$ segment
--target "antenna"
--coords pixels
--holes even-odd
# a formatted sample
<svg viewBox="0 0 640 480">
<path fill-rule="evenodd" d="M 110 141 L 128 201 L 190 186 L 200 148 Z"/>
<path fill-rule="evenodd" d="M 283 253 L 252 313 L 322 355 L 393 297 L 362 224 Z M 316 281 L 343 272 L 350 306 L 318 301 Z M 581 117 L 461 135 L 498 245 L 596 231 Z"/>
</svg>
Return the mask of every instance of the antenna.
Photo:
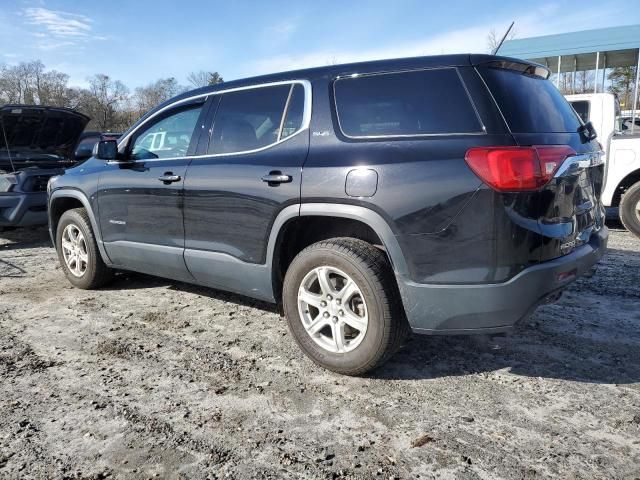
<svg viewBox="0 0 640 480">
<path fill-rule="evenodd" d="M 492 52 L 492 55 L 496 55 L 499 50 L 509 34 L 514 25 L 515 21 L 512 21 L 510 25 L 499 43 L 496 47 Z"/>
</svg>

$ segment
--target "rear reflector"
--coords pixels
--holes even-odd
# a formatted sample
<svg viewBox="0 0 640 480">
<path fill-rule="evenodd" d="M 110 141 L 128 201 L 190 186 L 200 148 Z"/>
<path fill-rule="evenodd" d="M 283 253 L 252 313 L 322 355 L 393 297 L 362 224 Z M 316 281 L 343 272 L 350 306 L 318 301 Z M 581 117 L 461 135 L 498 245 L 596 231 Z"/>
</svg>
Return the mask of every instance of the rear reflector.
<svg viewBox="0 0 640 480">
<path fill-rule="evenodd" d="M 550 181 L 560 166 L 567 157 L 577 154 L 571 147 L 562 145 L 554 146 L 506 147 L 483 147 L 471 148 L 466 152 L 465 161 L 474 172 L 482 180 L 495 190 L 503 192 L 513 192 L 539 189 Z"/>
</svg>

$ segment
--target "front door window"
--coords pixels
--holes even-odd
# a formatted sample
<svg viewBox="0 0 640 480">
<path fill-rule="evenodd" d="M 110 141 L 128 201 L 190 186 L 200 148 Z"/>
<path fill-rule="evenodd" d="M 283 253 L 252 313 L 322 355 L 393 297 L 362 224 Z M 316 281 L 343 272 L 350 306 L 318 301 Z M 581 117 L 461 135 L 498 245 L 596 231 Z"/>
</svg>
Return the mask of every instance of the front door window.
<svg viewBox="0 0 640 480">
<path fill-rule="evenodd" d="M 187 156 L 187 152 L 203 105 L 197 105 L 180 109 L 161 119 L 137 133 L 131 148 L 131 158 L 135 160 L 146 159 L 178 158 Z"/>
</svg>

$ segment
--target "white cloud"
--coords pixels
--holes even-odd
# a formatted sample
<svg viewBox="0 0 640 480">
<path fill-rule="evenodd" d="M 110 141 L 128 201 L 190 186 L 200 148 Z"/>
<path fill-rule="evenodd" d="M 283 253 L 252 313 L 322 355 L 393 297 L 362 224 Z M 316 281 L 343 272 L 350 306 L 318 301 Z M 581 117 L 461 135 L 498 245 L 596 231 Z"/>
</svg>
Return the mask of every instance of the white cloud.
<svg viewBox="0 0 640 480">
<path fill-rule="evenodd" d="M 478 52 L 484 50 L 485 37 L 488 31 L 487 26 L 479 26 L 450 32 L 414 42 L 398 44 L 387 47 L 364 50 L 354 50 L 350 51 L 342 49 L 328 50 L 321 50 L 300 55 L 283 55 L 260 60 L 250 65 L 248 74 L 260 74 L 339 63 L 347 63 L 380 59 L 467 52 L 472 51 Z M 478 38 L 482 44 L 478 47 Z"/>
<path fill-rule="evenodd" d="M 66 12 L 50 10 L 45 8 L 38 7 L 36 8 L 28 8 L 24 10 L 24 14 L 27 19 L 29 24 L 42 27 L 49 34 L 59 38 L 85 38 L 90 36 L 93 21 L 89 18 L 83 15 Z"/>
<path fill-rule="evenodd" d="M 593 8 L 570 12 L 571 24 L 575 27 L 568 26 L 566 14 L 558 4 L 550 3 L 531 11 L 525 15 L 502 16 L 494 21 L 437 35 L 425 37 L 411 42 L 406 42 L 388 46 L 363 50 L 323 49 L 297 55 L 280 55 L 266 58 L 250 63 L 242 74 L 247 75 L 256 75 L 325 65 L 383 59 L 457 53 L 487 53 L 487 35 L 491 29 L 495 30 L 498 36 L 502 35 L 513 17 L 517 38 L 562 33 L 574 30 L 581 30 L 619 24 L 616 11 L 604 11 L 600 6 Z"/>
<path fill-rule="evenodd" d="M 298 31 L 300 24 L 299 19 L 295 18 L 282 20 L 278 23 L 268 26 L 263 29 L 262 36 L 264 38 L 264 42 L 272 47 L 277 47 L 290 40 L 293 35 Z"/>
<path fill-rule="evenodd" d="M 40 42 L 34 46 L 40 50 L 45 51 L 53 50 L 64 47 L 74 47 L 78 48 L 74 42 L 70 41 L 61 41 L 59 42 Z"/>
<path fill-rule="evenodd" d="M 288 37 L 292 35 L 298 29 L 298 25 L 297 21 L 293 20 L 287 20 L 271 26 L 268 30 L 280 36 L 284 37 Z"/>
</svg>

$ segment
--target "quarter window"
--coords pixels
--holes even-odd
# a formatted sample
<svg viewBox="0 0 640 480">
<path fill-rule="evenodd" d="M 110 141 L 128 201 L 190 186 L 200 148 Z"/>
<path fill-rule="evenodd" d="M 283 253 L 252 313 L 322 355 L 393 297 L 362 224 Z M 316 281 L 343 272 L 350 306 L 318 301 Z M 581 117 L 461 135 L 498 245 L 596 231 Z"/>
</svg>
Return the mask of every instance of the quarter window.
<svg viewBox="0 0 640 480">
<path fill-rule="evenodd" d="M 343 133 L 351 137 L 401 136 L 465 133 L 482 133 L 482 127 L 468 94 L 455 68 L 445 68 L 417 71 L 370 75 L 340 79 L 334 83 L 336 106 L 340 126 Z"/>
<path fill-rule="evenodd" d="M 298 131 L 301 126 L 304 107 L 304 87 L 299 84 L 291 84 L 266 87 L 261 87 L 222 94 L 219 107 L 215 119 L 208 153 L 215 154 L 236 153 L 250 151 L 266 147 Z M 288 104 L 288 109 L 285 115 L 285 109 Z"/>
<path fill-rule="evenodd" d="M 186 156 L 202 107 L 201 103 L 200 105 L 182 108 L 166 116 L 145 129 L 138 134 L 132 146 L 131 159 L 148 159 L 182 157 Z"/>
</svg>

